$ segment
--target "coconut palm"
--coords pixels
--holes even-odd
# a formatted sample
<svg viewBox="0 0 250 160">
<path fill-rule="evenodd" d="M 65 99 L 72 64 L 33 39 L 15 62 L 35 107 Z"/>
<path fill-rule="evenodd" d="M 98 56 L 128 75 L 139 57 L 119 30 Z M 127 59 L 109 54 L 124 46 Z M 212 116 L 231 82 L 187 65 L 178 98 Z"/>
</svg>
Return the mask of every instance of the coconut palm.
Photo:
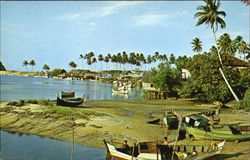
<svg viewBox="0 0 250 160">
<path fill-rule="evenodd" d="M 220 50 L 220 53 L 234 56 L 235 50 L 235 48 L 232 40 L 231 39 L 229 34 L 228 33 L 224 33 L 223 36 L 222 34 L 218 40 L 218 46 Z"/>
<path fill-rule="evenodd" d="M 103 55 L 101 53 L 98 57 L 98 61 L 100 61 L 101 63 L 101 69 L 102 71 L 102 61 L 104 61 Z"/>
<path fill-rule="evenodd" d="M 226 14 L 224 11 L 220 11 L 218 10 L 220 6 L 220 1 L 218 0 L 204 0 L 206 4 L 198 7 L 197 10 L 200 10 L 200 12 L 198 12 L 193 16 L 196 18 L 198 18 L 198 20 L 196 24 L 196 26 L 198 26 L 202 24 L 206 24 L 211 27 L 213 34 L 214 39 L 217 50 L 217 53 L 222 67 L 223 65 L 222 60 L 218 49 L 216 37 L 215 33 L 216 33 L 218 29 L 218 25 L 220 25 L 220 29 L 221 27 L 222 29 L 226 27 L 226 23 L 224 21 L 220 16 L 226 16 Z M 221 68 L 219 68 L 220 71 L 228 87 L 232 93 L 237 102 L 239 101 L 238 97 L 237 96 L 232 89 L 225 76 Z"/>
<path fill-rule="evenodd" d="M 69 66 L 72 68 L 76 68 L 77 66 L 77 65 L 74 61 L 70 61 L 72 62 L 69 62 Z"/>
<path fill-rule="evenodd" d="M 84 61 L 83 60 L 86 59 L 86 58 L 87 57 L 82 54 L 81 53 L 79 59 L 81 59 L 82 60 L 83 70 L 84 68 Z"/>
<path fill-rule="evenodd" d="M 105 64 L 106 62 L 106 71 L 108 69 L 107 66 L 109 62 L 110 59 L 109 56 L 105 56 L 104 59 Z"/>
<path fill-rule="evenodd" d="M 96 57 L 92 58 L 91 63 L 91 65 L 96 63 L 96 58 L 94 58 Z M 93 67 L 93 71 L 94 69 L 96 67 Z"/>
<path fill-rule="evenodd" d="M 43 71 L 44 69 L 47 73 L 49 69 L 50 71 L 50 68 L 46 63 L 43 67 Z"/>
<path fill-rule="evenodd" d="M 23 62 L 23 66 L 25 66 L 27 72 L 27 67 L 29 64 L 27 60 L 26 60 L 24 61 Z"/>
<path fill-rule="evenodd" d="M 192 49 L 194 52 L 198 52 L 197 53 L 202 51 L 202 41 L 198 38 L 197 37 L 193 39 L 191 43 L 192 45 Z"/>
<path fill-rule="evenodd" d="M 32 73 L 33 71 L 33 66 L 37 65 L 36 64 L 34 60 L 32 60 L 29 62 L 29 66 L 30 64 L 32 67 Z"/>
</svg>

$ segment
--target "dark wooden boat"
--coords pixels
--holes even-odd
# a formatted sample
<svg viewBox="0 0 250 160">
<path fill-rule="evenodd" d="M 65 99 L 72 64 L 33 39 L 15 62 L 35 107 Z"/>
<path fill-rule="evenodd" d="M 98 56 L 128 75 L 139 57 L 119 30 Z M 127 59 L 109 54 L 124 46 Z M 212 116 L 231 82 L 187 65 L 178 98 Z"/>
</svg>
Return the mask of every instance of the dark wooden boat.
<svg viewBox="0 0 250 160">
<path fill-rule="evenodd" d="M 74 107 L 81 105 L 83 103 L 84 99 L 83 97 L 75 98 L 75 92 L 69 92 L 61 91 L 61 96 L 58 95 L 57 98 L 56 104 L 61 106 L 65 106 Z"/>
<path fill-rule="evenodd" d="M 74 107 L 78 106 L 82 104 L 84 100 L 84 98 L 66 98 L 68 99 L 64 98 L 64 99 L 57 97 L 57 103 L 55 104 L 62 106 L 67 106 Z"/>
<path fill-rule="evenodd" d="M 148 124 L 156 124 L 160 122 L 160 118 L 159 118 L 152 120 L 148 121 Z"/>
<path fill-rule="evenodd" d="M 178 127 L 178 121 L 179 123 L 178 114 L 174 111 L 166 111 L 164 117 L 163 116 L 163 121 L 169 129 L 177 129 Z"/>
</svg>

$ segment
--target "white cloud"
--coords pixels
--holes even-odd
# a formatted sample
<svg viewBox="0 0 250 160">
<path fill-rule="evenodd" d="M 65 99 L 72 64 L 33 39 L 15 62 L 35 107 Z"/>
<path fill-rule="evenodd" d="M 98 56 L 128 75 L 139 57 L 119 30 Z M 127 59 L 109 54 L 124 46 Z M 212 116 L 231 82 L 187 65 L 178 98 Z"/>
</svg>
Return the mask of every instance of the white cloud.
<svg viewBox="0 0 250 160">
<path fill-rule="evenodd" d="M 141 3 L 143 2 L 133 1 L 134 2 L 128 1 L 122 1 L 120 2 L 110 2 L 110 4 L 105 6 L 99 7 L 94 7 L 89 10 L 85 10 L 85 12 L 71 13 L 73 14 L 63 15 L 56 18 L 57 19 L 62 20 L 66 20 L 81 19 L 87 19 L 96 18 L 105 17 L 116 13 L 120 10 L 127 7 Z"/>
<path fill-rule="evenodd" d="M 89 26 L 96 26 L 96 23 L 92 22 L 91 23 L 90 21 Z"/>
<path fill-rule="evenodd" d="M 163 23 L 168 17 L 166 14 L 146 14 L 144 15 L 136 16 L 135 19 L 137 25 L 147 26 L 150 25 L 154 25 Z"/>
</svg>

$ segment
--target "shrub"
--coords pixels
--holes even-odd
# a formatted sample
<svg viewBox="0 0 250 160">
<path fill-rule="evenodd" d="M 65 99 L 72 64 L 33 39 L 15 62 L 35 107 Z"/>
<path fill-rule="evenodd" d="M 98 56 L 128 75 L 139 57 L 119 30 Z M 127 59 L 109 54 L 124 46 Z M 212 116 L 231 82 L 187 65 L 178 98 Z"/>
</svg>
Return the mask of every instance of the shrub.
<svg viewBox="0 0 250 160">
<path fill-rule="evenodd" d="M 236 105 L 236 109 L 243 110 L 245 110 L 250 111 L 250 89 L 248 89 L 245 93 L 244 98 L 237 103 Z"/>
</svg>

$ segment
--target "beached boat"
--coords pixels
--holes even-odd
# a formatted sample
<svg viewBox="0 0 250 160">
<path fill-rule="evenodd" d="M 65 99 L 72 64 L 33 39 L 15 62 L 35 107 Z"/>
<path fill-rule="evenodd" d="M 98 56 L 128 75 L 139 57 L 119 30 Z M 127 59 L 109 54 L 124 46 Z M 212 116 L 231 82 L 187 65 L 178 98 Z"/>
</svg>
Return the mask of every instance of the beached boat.
<svg viewBox="0 0 250 160">
<path fill-rule="evenodd" d="M 161 160 L 166 159 L 164 160 L 169 160 L 173 157 L 174 160 L 203 160 L 208 158 L 211 159 L 216 158 L 216 156 L 220 153 L 223 148 L 225 141 L 222 142 L 218 144 L 213 144 L 213 146 L 205 145 L 178 145 L 174 147 L 173 145 L 160 145 L 156 143 L 158 142 L 141 142 L 131 147 L 123 148 L 117 148 L 114 146 L 108 143 L 104 140 L 110 159 L 125 160 Z M 173 153 L 173 148 L 175 148 L 175 150 Z"/>
<path fill-rule="evenodd" d="M 183 118 L 183 123 L 188 125 L 189 126 L 201 127 L 209 125 L 209 120 L 206 118 L 202 116 L 200 115 L 202 114 L 191 114 L 193 115 L 189 115 Z"/>
<path fill-rule="evenodd" d="M 179 119 L 178 121 L 178 116 L 176 112 L 174 111 L 166 111 L 164 117 L 163 116 L 163 121 L 169 129 L 177 129 L 178 127 L 178 123 Z"/>
<path fill-rule="evenodd" d="M 57 98 L 56 104 L 62 106 L 67 106 L 74 107 L 78 106 L 82 104 L 84 100 L 84 98 L 82 97 L 75 98 L 75 92 L 67 92 L 61 91 L 61 96 L 58 95 Z"/>
<path fill-rule="evenodd" d="M 250 134 L 244 134 L 238 130 L 237 131 L 237 127 L 226 125 L 211 125 L 206 128 L 198 128 L 190 126 L 185 125 L 185 128 L 187 133 L 189 137 L 193 137 L 197 139 L 212 139 L 219 140 L 238 141 L 243 141 L 250 140 Z"/>
<path fill-rule="evenodd" d="M 148 124 L 156 124 L 160 122 L 160 118 L 155 118 L 157 119 L 150 120 L 149 119 Z"/>
</svg>

